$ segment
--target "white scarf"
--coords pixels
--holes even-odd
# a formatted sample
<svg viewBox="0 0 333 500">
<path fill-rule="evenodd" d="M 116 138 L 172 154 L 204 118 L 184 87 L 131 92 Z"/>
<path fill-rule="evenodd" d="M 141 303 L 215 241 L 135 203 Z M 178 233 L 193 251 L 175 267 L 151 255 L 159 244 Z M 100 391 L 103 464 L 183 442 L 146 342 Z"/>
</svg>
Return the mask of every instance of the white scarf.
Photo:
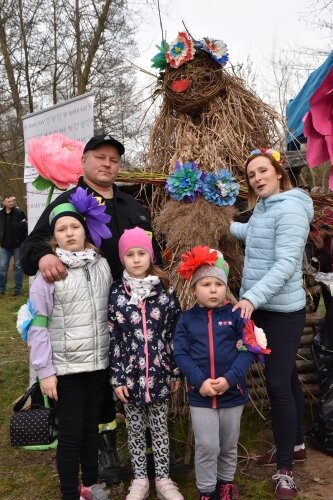
<svg viewBox="0 0 333 500">
<path fill-rule="evenodd" d="M 130 288 L 131 297 L 127 304 L 137 305 L 142 302 L 148 297 L 157 294 L 153 290 L 156 285 L 160 282 L 160 277 L 153 275 L 149 275 L 144 278 L 135 278 L 130 276 L 126 269 L 123 272 L 123 277 L 125 281 L 125 285 Z"/>
<path fill-rule="evenodd" d="M 74 252 L 65 250 L 58 247 L 56 247 L 55 251 L 60 260 L 67 266 L 70 268 L 74 268 L 81 267 L 85 266 L 89 261 L 94 261 L 97 255 L 95 251 L 91 248 L 86 248 L 85 250 L 81 251 Z"/>
</svg>

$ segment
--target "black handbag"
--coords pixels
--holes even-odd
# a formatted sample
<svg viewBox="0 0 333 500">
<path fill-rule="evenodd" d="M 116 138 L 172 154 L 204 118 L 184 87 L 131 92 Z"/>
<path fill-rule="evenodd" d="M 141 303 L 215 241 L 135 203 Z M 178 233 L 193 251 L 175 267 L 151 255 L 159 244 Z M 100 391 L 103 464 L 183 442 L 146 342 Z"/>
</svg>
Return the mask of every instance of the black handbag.
<svg viewBox="0 0 333 500">
<path fill-rule="evenodd" d="M 47 396 L 43 398 L 41 394 L 38 381 L 36 381 L 16 403 L 13 408 L 14 412 L 10 419 L 10 432 L 11 446 L 16 447 L 26 447 L 35 446 L 39 449 L 44 449 L 37 447 L 46 445 L 45 448 L 56 440 L 56 432 L 55 409 L 50 407 Z M 30 396 L 31 400 L 31 405 L 25 408 L 25 406 Z"/>
</svg>

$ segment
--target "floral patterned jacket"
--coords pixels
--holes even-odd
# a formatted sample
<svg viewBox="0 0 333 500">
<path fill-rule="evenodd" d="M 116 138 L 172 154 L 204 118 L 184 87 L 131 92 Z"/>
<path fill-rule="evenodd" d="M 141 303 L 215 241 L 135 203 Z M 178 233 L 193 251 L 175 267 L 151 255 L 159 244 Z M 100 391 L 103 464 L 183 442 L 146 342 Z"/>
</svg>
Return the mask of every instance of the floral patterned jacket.
<svg viewBox="0 0 333 500">
<path fill-rule="evenodd" d="M 180 379 L 180 373 L 173 360 L 172 353 L 173 348 L 172 341 L 173 334 L 180 311 L 180 307 L 177 297 L 171 288 L 166 292 L 161 283 L 156 286 L 149 297 L 139 306 L 128 304 L 130 297 L 130 291 L 124 285 L 123 280 L 118 280 L 111 285 L 109 301 L 110 353 L 111 385 L 115 387 L 126 385 L 129 392 L 129 403 L 139 406 L 143 406 L 150 403 L 161 402 L 170 398 L 170 381 Z"/>
</svg>

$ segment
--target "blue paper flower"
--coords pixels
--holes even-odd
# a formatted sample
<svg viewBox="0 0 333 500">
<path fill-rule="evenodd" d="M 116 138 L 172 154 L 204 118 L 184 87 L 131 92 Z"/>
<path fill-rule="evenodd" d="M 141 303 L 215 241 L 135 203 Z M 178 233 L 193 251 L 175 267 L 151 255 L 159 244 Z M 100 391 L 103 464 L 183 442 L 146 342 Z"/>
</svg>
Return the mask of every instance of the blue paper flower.
<svg viewBox="0 0 333 500">
<path fill-rule="evenodd" d="M 26 304 L 22 305 L 18 312 L 17 317 L 17 321 L 16 325 L 17 329 L 20 334 L 23 341 L 26 342 L 29 328 L 32 321 L 36 315 L 29 298 Z"/>
<path fill-rule="evenodd" d="M 196 199 L 198 195 L 202 193 L 203 181 L 206 175 L 200 170 L 195 162 L 187 162 L 183 164 L 177 161 L 174 173 L 167 177 L 165 189 L 172 199 L 179 201 L 185 201 L 192 202 Z"/>
<path fill-rule="evenodd" d="M 234 204 L 239 193 L 239 185 L 232 176 L 230 172 L 226 169 L 222 169 L 217 172 L 209 173 L 206 177 L 204 181 L 203 188 L 203 195 L 206 200 L 218 206 L 230 206 Z"/>
</svg>

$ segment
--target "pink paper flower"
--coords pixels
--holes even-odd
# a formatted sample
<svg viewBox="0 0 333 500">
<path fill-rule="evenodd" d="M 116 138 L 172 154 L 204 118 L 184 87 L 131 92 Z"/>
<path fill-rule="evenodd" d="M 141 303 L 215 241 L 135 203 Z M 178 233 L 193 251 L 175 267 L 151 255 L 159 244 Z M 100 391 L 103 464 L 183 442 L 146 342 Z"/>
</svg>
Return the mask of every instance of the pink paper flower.
<svg viewBox="0 0 333 500">
<path fill-rule="evenodd" d="M 51 182 L 58 188 L 65 191 L 71 184 L 76 184 L 79 178 L 83 173 L 81 162 L 84 146 L 84 144 L 78 141 L 70 139 L 62 134 L 56 133 L 34 139 L 30 139 L 28 143 L 28 159 L 33 166 L 37 171 L 41 177 Z"/>
</svg>

